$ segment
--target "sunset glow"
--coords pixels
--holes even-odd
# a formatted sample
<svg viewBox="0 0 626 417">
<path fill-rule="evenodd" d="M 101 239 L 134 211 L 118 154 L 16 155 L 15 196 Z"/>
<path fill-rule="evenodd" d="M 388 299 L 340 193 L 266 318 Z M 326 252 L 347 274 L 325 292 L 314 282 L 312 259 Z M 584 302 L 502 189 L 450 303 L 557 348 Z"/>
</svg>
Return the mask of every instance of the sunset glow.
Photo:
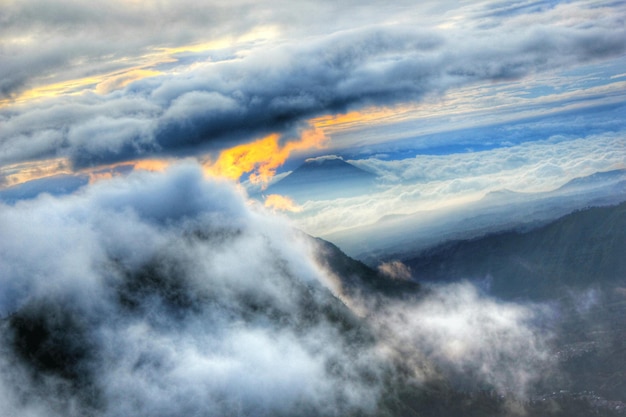
<svg viewBox="0 0 626 417">
<path fill-rule="evenodd" d="M 319 129 L 312 128 L 302 132 L 299 140 L 291 141 L 281 144 L 281 137 L 277 134 L 272 134 L 250 143 L 239 145 L 221 152 L 216 161 L 209 161 L 205 163 L 205 168 L 208 174 L 221 177 L 237 180 L 246 173 L 250 173 L 249 178 L 252 183 L 266 185 L 275 174 L 277 168 L 284 164 L 288 157 L 293 153 L 306 150 L 324 148 L 330 139 Z"/>
<path fill-rule="evenodd" d="M 302 211 L 302 207 L 298 205 L 291 199 L 287 197 L 277 194 L 271 194 L 266 196 L 264 202 L 264 206 L 278 211 L 285 211 L 297 213 Z"/>
</svg>

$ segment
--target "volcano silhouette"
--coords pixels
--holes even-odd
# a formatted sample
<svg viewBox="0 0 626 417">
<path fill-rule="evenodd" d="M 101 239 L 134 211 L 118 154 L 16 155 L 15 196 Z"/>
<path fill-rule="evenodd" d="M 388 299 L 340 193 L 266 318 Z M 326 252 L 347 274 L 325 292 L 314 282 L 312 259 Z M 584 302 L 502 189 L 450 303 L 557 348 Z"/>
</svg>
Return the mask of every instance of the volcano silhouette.
<svg viewBox="0 0 626 417">
<path fill-rule="evenodd" d="M 268 188 L 265 194 L 278 194 L 285 195 L 301 203 L 308 200 L 321 200 L 357 196 L 372 190 L 377 176 L 369 172 L 361 169 L 339 158 L 309 159 L 288 175 Z"/>
</svg>

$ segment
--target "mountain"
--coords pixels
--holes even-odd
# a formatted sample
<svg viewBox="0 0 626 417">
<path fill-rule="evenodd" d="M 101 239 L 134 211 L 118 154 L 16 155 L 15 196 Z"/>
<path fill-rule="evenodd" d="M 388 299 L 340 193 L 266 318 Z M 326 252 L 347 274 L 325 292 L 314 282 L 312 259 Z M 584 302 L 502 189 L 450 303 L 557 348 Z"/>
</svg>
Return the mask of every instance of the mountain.
<svg viewBox="0 0 626 417">
<path fill-rule="evenodd" d="M 47 401 L 60 409 L 67 395 L 74 400 L 71 406 L 87 415 L 105 416 L 114 415 L 107 410 L 108 381 L 99 377 L 108 366 L 126 370 L 121 377 L 147 384 L 156 379 L 181 378 L 180 373 L 189 370 L 192 377 L 214 363 L 191 358 L 188 346 L 168 343 L 170 337 L 198 344 L 202 352 L 220 348 L 218 341 L 234 332 L 243 332 L 241 343 L 253 344 L 249 352 L 260 350 L 259 357 L 266 358 L 271 349 L 259 342 L 266 333 L 282 354 L 288 354 L 284 343 L 296 341 L 303 349 L 311 349 L 311 359 L 324 361 L 323 369 L 336 384 L 335 389 L 347 388 L 380 393 L 380 398 L 368 409 L 345 408 L 333 413 L 304 397 L 294 408 L 262 408 L 265 391 L 253 398 L 250 409 L 228 408 L 226 415 L 320 416 L 325 415 L 411 417 L 522 415 L 512 412 L 516 407 L 530 417 L 573 417 L 590 415 L 617 416 L 621 405 L 625 361 L 614 363 L 594 353 L 607 351 L 594 348 L 593 341 L 570 341 L 565 345 L 574 388 L 586 394 L 567 394 L 560 389 L 569 386 L 558 380 L 544 389 L 548 394 L 525 400 L 516 400 L 479 383 L 459 389 L 457 382 L 442 377 L 423 381 L 413 377 L 414 367 L 420 365 L 407 359 L 408 346 L 389 345 L 392 322 L 378 326 L 374 310 L 373 322 L 352 312 L 342 301 L 354 297 L 378 301 L 385 313 L 385 301 L 413 302 L 420 286 L 412 281 L 390 280 L 362 263 L 347 256 L 331 243 L 316 239 L 310 243 L 318 247 L 317 263 L 338 278 L 342 293 L 334 296 L 328 290 L 297 276 L 298 271 L 289 269 L 289 259 L 269 259 L 281 273 L 251 277 L 256 286 L 250 287 L 235 275 L 224 283 L 226 288 L 216 285 L 198 286 L 197 268 L 189 268 L 188 262 L 196 262 L 179 251 L 131 265 L 112 257 L 106 266 L 105 294 L 97 307 L 68 302 L 54 293 L 33 294 L 25 305 L 0 320 L 0 344 L 13 360 L 11 369 L 25 403 Z M 549 227 L 543 233 L 546 242 L 567 231 L 556 243 L 581 241 L 573 238 L 581 232 L 593 240 L 603 237 L 619 247 L 621 241 L 614 241 L 625 228 L 612 232 L 608 225 L 623 226 L 624 210 L 623 206 L 611 212 L 585 212 Z M 223 245 L 241 238 L 242 233 L 206 233 L 185 236 L 188 251 L 215 241 Z M 219 350 L 213 361 L 220 364 L 216 378 L 237 374 L 239 363 L 220 362 Z M 100 339 L 106 335 L 135 342 L 124 350 L 110 349 Z M 577 376 L 601 393 L 612 392 L 601 378 L 608 375 L 613 382 L 613 403 L 587 390 Z M 381 363 L 377 356 L 363 356 L 366 351 L 382 349 L 398 349 L 393 361 Z M 271 373 L 289 372 L 293 355 L 272 363 Z M 517 242 L 521 235 L 511 234 L 509 250 L 529 250 Z M 174 405 L 153 415 L 166 417 L 180 415 Z M 195 415 L 214 415 L 210 409 L 193 409 Z M 440 258 L 444 266 L 447 258 L 455 255 L 442 252 Z M 608 359 L 624 359 L 616 349 Z M 228 345 L 228 352 L 242 349 L 241 345 Z M 145 337 L 146 332 L 158 335 L 157 341 Z M 182 361 L 184 368 L 176 367 L 174 358 Z M 207 276 L 212 284 L 219 284 L 214 276 Z M 476 240 L 474 245 L 494 247 Z M 277 294 L 288 295 L 285 300 L 276 298 Z M 606 256 L 617 257 L 617 249 Z M 420 297 L 428 297 L 427 292 L 419 291 Z M 462 262 L 470 263 L 473 259 L 465 257 Z M 432 260 L 435 253 L 423 256 Z"/>
<path fill-rule="evenodd" d="M 91 415 L 98 416 L 125 415 L 108 411 L 117 404 L 105 401 L 113 381 L 104 382 L 101 375 L 111 368 L 125 369 L 122 377 L 148 384 L 171 378 L 183 385 L 190 382 L 178 374 L 198 367 L 197 373 L 216 368 L 220 375 L 206 375 L 209 381 L 227 377 L 224 386 L 228 387 L 232 378 L 249 381 L 257 377 L 239 374 L 239 367 L 249 363 L 272 363 L 269 372 L 280 374 L 285 366 L 299 366 L 289 361 L 291 349 L 297 349 L 299 361 L 307 361 L 308 350 L 329 369 L 329 379 L 337 379 L 337 386 L 357 387 L 368 393 L 378 381 L 365 377 L 377 374 L 380 364 L 347 362 L 374 347 L 375 339 L 371 329 L 324 286 L 289 265 L 290 260 L 282 258 L 280 251 L 270 251 L 267 268 L 277 265 L 275 273 L 250 277 L 227 271 L 231 279 L 222 282 L 214 275 L 200 276 L 211 285 L 202 286 L 194 269 L 187 267 L 203 260 L 185 258 L 179 253 L 168 253 L 157 258 L 146 259 L 138 265 L 129 265 L 113 257 L 102 267 L 108 277 L 99 282 L 102 297 L 95 306 L 66 301 L 72 294 L 54 292 L 33 294 L 15 310 L 0 319 L 0 368 L 14 374 L 8 375 L 25 404 L 63 407 L 66 402 L 79 411 L 53 415 Z M 244 397 L 252 409 L 243 411 L 225 402 L 225 412 L 215 413 L 209 406 L 188 415 L 232 415 L 291 416 L 300 413 L 298 408 L 268 406 L 259 413 L 255 398 L 267 398 L 266 390 L 254 388 L 259 397 Z M 324 263 L 336 277 L 343 277 L 357 265 L 356 273 L 367 275 L 369 284 L 383 277 L 322 242 L 332 259 Z M 236 234 L 208 233 L 185 236 L 190 253 L 195 249 L 225 245 L 246 238 Z M 170 417 L 187 414 L 171 410 L 186 409 L 175 399 L 168 403 L 169 409 L 146 412 L 145 407 L 132 415 Z M 298 407 L 306 407 L 302 415 L 319 416 L 326 415 L 305 394 Z M 107 334 L 113 335 L 121 350 L 110 356 L 109 345 L 100 340 Z M 251 349 L 235 364 L 228 361 L 242 349 Z M 220 351 L 223 338 L 230 338 L 239 345 L 228 344 Z M 214 361 L 207 364 L 194 355 L 204 355 Z M 270 355 L 274 348 L 284 356 L 274 359 Z M 352 415 L 350 405 L 344 408 L 345 415 Z M 246 286 L 246 280 L 257 282 L 253 287 Z M 362 379 L 354 381 L 353 374 L 363 375 Z M 264 346 L 266 334 L 271 346 Z M 175 368 L 181 360 L 184 368 Z M 138 333 L 149 332 L 152 338 Z M 297 381 L 306 385 L 312 381 Z M 261 353 L 249 354 L 256 349 Z M 191 378 L 200 378 L 192 373 Z"/>
<path fill-rule="evenodd" d="M 473 239 L 449 242 L 402 259 L 410 267 L 416 280 L 424 285 L 470 280 L 491 296 L 510 301 L 538 302 L 550 305 L 554 316 L 558 318 L 551 326 L 554 350 L 558 352 L 560 377 L 545 385 L 544 391 L 553 393 L 537 397 L 540 402 L 586 400 L 605 405 L 626 414 L 626 247 L 626 202 L 615 206 L 590 208 L 572 213 L 538 228 L 526 232 L 508 231 Z M 597 415 L 610 415 L 607 408 Z M 554 392 L 555 384 L 560 387 Z"/>
<path fill-rule="evenodd" d="M 335 243 L 351 256 L 370 264 L 376 264 L 379 260 L 393 256 L 405 256 L 448 241 L 473 238 L 505 230 L 530 230 L 574 211 L 593 206 L 603 206 L 614 205 L 626 200 L 626 170 L 614 170 L 574 179 L 553 191 L 534 193 L 522 193 L 509 190 L 499 190 L 488 193 L 482 199 L 459 207 L 439 210 L 421 211 L 406 215 L 387 215 L 375 223 L 338 232 L 322 237 Z"/>
<path fill-rule="evenodd" d="M 571 189 L 586 187 L 594 185 L 623 185 L 626 180 L 626 168 L 602 172 L 598 172 L 588 176 L 576 178 L 571 180 L 560 188 L 561 191 Z"/>
<path fill-rule="evenodd" d="M 339 249 L 336 245 L 322 239 L 316 238 L 315 240 L 318 246 L 317 256 L 317 260 L 321 265 L 325 265 L 339 280 L 341 284 L 343 293 L 348 296 L 353 296 L 357 294 L 380 295 L 391 297 L 399 297 L 414 296 L 419 290 L 419 285 L 415 281 L 394 279 L 387 277 L 371 268 L 359 261 L 349 257 Z"/>
<path fill-rule="evenodd" d="M 615 206 L 590 208 L 572 213 L 538 228 L 527 231 L 506 231 L 468 240 L 451 241 L 424 251 L 416 256 L 404 256 L 403 261 L 413 269 L 418 280 L 431 281 L 447 281 L 460 279 L 489 280 L 490 290 L 498 296 L 507 298 L 528 297 L 535 299 L 557 298 L 564 288 L 584 288 L 590 285 L 612 284 L 626 286 L 626 258 L 623 253 L 626 248 L 626 202 Z"/>
<path fill-rule="evenodd" d="M 300 203 L 310 200 L 321 200 L 356 196 L 370 191 L 375 184 L 376 175 L 356 167 L 339 158 L 330 158 L 326 157 L 308 160 L 285 177 L 270 186 L 265 190 L 265 194 L 279 194 L 287 196 Z"/>
</svg>

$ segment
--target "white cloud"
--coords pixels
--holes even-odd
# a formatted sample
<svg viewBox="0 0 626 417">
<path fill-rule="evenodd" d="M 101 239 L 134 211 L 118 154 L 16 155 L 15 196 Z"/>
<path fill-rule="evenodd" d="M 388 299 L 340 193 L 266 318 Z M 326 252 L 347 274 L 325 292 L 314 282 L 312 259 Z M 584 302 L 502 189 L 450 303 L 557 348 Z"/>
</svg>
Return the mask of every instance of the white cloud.
<svg viewBox="0 0 626 417">
<path fill-rule="evenodd" d="M 380 387 L 376 378 L 365 381 L 355 376 L 362 372 L 378 373 L 384 360 L 374 348 L 351 340 L 323 316 L 327 308 L 343 308 L 324 286 L 325 276 L 312 260 L 312 243 L 279 219 L 266 214 L 260 206 L 249 206 L 233 185 L 204 179 L 199 165 L 185 163 L 165 173 L 140 173 L 90 185 L 76 194 L 57 198 L 45 196 L 11 206 L 0 205 L 0 287 L 0 315 L 29 314 L 49 325 L 60 348 L 52 340 L 50 349 L 62 349 L 70 336 L 71 343 L 86 349 L 89 358 L 66 366 L 80 366 L 85 379 L 78 388 L 51 395 L 25 372 L 37 359 L 21 360 L 11 335 L 19 335 L 13 318 L 3 322 L 5 336 L 0 346 L 0 359 L 7 370 L 0 378 L 0 398 L 19 395 L 14 390 L 21 390 L 31 399 L 25 407 L 14 401 L 1 404 L 1 414 L 46 409 L 50 415 L 79 415 L 96 406 L 96 415 L 166 416 L 197 413 L 251 415 L 291 414 L 300 405 L 325 415 L 340 415 L 348 410 L 372 408 L 376 404 Z M 52 392 L 68 384 L 44 367 Z M 98 401 L 83 397 L 89 386 L 98 392 Z M 329 362 L 340 365 L 329 374 Z M 28 348 L 37 351 L 36 340 Z"/>
<path fill-rule="evenodd" d="M 590 175 L 596 172 L 626 168 L 626 142 L 621 131 L 614 134 L 610 133 L 571 140 L 555 138 L 485 151 L 442 155 L 419 155 L 413 158 L 389 161 L 373 158 L 347 161 L 354 165 L 377 174 L 381 181 L 377 192 L 367 195 L 329 201 L 311 201 L 303 204 L 304 211 L 293 216 L 299 227 L 311 234 L 324 237 L 339 231 L 373 224 L 385 216 L 418 213 L 440 212 L 476 201 L 490 192 L 504 190 L 526 193 L 550 191 L 558 188 L 573 178 Z M 373 235 L 361 239 L 376 239 Z"/>
<path fill-rule="evenodd" d="M 374 320 L 379 320 L 382 329 L 390 329 L 391 342 L 401 354 L 420 358 L 425 357 L 462 389 L 471 389 L 478 383 L 487 383 L 503 394 L 512 394 L 525 399 L 533 383 L 555 371 L 554 357 L 550 353 L 549 341 L 553 335 L 544 329 L 540 330 L 536 325 L 536 321 L 549 319 L 551 312 L 546 306 L 499 302 L 482 294 L 472 285 L 466 282 L 426 288 L 428 295 L 416 303 L 394 303 L 377 313 Z"/>
<path fill-rule="evenodd" d="M 523 395 L 536 377 L 536 366 L 546 365 L 545 337 L 537 333 L 532 321 L 541 310 L 517 304 L 495 302 L 466 284 L 425 291 L 410 301 L 393 301 L 363 292 L 350 302 L 365 316 L 359 319 L 331 294 L 330 274 L 317 265 L 313 241 L 255 203 L 251 205 L 234 185 L 204 178 L 200 166 L 188 162 L 161 173 L 136 172 L 131 175 L 89 185 L 74 194 L 56 198 L 45 196 L 0 208 L 0 310 L 3 335 L 0 339 L 0 400 L 0 414 L 42 415 L 151 416 L 192 415 L 295 415 L 304 411 L 311 415 L 342 416 L 356 411 L 375 412 L 393 379 L 413 384 L 421 378 L 452 376 L 459 383 L 465 378 L 486 383 L 508 394 Z M 29 333 L 30 325 L 45 328 L 43 341 Z M 408 270 L 398 263 L 389 270 L 405 279 Z M 45 383 L 31 376 L 31 370 L 46 376 Z"/>
<path fill-rule="evenodd" d="M 334 4 L 313 7 L 314 13 L 304 15 L 299 12 L 312 6 L 298 3 L 279 10 L 272 4 L 208 4 L 189 8 L 166 2 L 159 9 L 139 1 L 131 8 L 116 2 L 102 10 L 71 2 L 60 2 L 55 12 L 39 1 L 11 2 L 0 36 L 31 39 L 8 55 L 6 85 L 0 87 L 0 94 L 11 97 L 59 72 L 71 79 L 74 70 L 86 78 L 75 87 L 84 93 L 5 105 L 0 112 L 0 162 L 15 163 L 33 159 L 67 156 L 78 166 L 126 160 L 154 153 L 169 154 L 220 149 L 270 133 L 289 133 L 313 117 L 376 106 L 392 106 L 422 102 L 427 97 L 440 97 L 457 89 L 512 81 L 577 67 L 588 62 L 604 62 L 619 58 L 626 47 L 619 19 L 607 16 L 596 23 L 585 4 L 576 3 L 569 8 L 587 25 L 562 24 L 558 14 L 549 8 L 537 14 L 550 16 L 544 23 L 520 23 L 516 14 L 500 16 L 508 25 L 494 24 L 489 5 L 480 5 L 477 20 L 488 20 L 490 24 L 443 30 L 415 23 L 429 20 L 398 7 L 364 4 L 360 12 L 346 20 Z M 270 42 L 230 42 L 230 59 L 211 59 L 212 47 L 194 57 L 193 51 L 176 51 L 176 46 L 191 44 L 191 49 L 221 35 L 232 34 L 231 38 L 267 25 L 280 27 L 283 36 Z M 106 63 L 129 70 L 148 69 L 161 75 L 143 79 L 105 95 L 94 94 L 88 76 L 106 78 L 106 74 L 123 72 L 120 68 L 95 71 Z M 51 32 L 55 47 L 49 56 L 40 56 Z M 89 135 L 95 125 L 102 131 L 92 140 Z M 455 114 L 454 100 L 442 113 Z M 529 97 L 520 107 L 533 105 L 536 98 Z M 172 52 L 157 53 L 172 45 Z M 207 20 L 215 23 L 207 33 Z M 55 131 L 58 137 L 41 133 Z M 443 7 L 455 9 L 451 2 Z M 428 11 L 433 5 L 421 6 Z"/>
<path fill-rule="evenodd" d="M 329 160 L 335 160 L 340 159 L 338 160 L 342 160 L 344 159 L 340 156 L 336 155 L 325 155 L 321 156 L 315 157 L 305 159 L 305 162 L 321 162 Z"/>
</svg>

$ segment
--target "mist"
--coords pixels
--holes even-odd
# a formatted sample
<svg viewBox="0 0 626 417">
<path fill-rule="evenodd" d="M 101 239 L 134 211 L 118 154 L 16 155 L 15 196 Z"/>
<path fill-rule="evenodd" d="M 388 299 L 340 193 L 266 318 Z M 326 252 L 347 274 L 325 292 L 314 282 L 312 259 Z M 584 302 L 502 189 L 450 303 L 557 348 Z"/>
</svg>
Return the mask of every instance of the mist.
<svg viewBox="0 0 626 417">
<path fill-rule="evenodd" d="M 521 400 L 549 365 L 548 333 L 538 331 L 537 319 L 550 315 L 532 306 L 494 301 L 468 283 L 425 290 L 397 299 L 367 292 L 345 294 L 342 281 L 347 271 L 333 271 L 319 260 L 320 249 L 314 240 L 293 228 L 287 220 L 266 211 L 231 183 L 205 178 L 197 163 L 181 163 L 162 173 L 140 172 L 83 187 L 73 194 L 55 197 L 43 194 L 36 199 L 0 206 L 0 307 L 2 334 L 0 345 L 0 415 L 45 416 L 119 416 L 228 415 L 236 416 L 289 415 L 377 415 L 399 385 L 418 391 L 425 383 L 453 377 L 462 390 L 464 378 Z"/>
</svg>

